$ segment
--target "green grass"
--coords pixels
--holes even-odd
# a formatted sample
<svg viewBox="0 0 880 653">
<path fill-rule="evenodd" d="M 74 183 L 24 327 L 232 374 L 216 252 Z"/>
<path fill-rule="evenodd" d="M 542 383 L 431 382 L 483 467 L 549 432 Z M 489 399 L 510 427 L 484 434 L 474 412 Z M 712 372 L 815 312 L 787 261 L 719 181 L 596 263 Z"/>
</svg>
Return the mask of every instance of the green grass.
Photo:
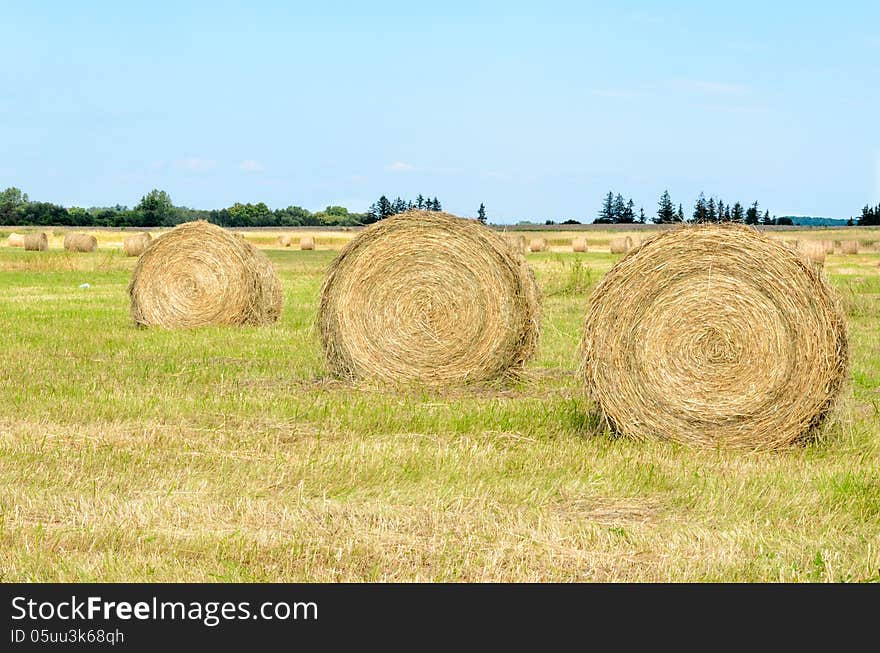
<svg viewBox="0 0 880 653">
<path fill-rule="evenodd" d="M 576 378 L 577 348 L 586 296 L 618 256 L 548 253 L 529 255 L 545 294 L 541 349 L 521 382 L 439 392 L 347 385 L 328 375 L 313 326 L 322 274 L 335 252 L 268 251 L 285 284 L 285 309 L 280 323 L 268 328 L 210 328 L 187 332 L 136 329 L 129 320 L 126 288 L 134 261 L 108 251 L 93 254 L 41 253 L 0 249 L 0 327 L 4 344 L 0 369 L 0 581 L 345 581 L 375 580 L 880 581 L 880 255 L 830 256 L 829 277 L 841 293 L 850 323 L 852 350 L 851 380 L 840 407 L 814 444 L 772 454 L 692 450 L 664 443 L 635 443 L 606 433 Z"/>
</svg>

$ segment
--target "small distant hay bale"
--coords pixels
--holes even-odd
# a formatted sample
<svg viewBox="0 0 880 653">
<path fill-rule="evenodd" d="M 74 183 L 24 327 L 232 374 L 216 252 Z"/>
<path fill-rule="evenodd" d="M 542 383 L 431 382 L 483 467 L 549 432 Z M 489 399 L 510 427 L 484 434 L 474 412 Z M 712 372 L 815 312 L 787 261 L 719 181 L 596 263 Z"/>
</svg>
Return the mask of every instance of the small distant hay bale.
<svg viewBox="0 0 880 653">
<path fill-rule="evenodd" d="M 96 251 L 98 245 L 96 237 L 92 235 L 77 233 L 67 233 L 64 238 L 63 245 L 64 249 L 68 251 L 88 253 Z"/>
<path fill-rule="evenodd" d="M 627 236 L 626 237 L 614 238 L 610 242 L 610 252 L 619 254 L 628 252 L 633 246 L 633 242 L 631 237 Z"/>
<path fill-rule="evenodd" d="M 7 247 L 24 247 L 24 235 L 13 232 L 9 236 L 7 240 Z"/>
<path fill-rule="evenodd" d="M 823 247 L 825 254 L 834 254 L 834 240 L 824 240 L 820 241 Z"/>
<path fill-rule="evenodd" d="M 30 233 L 24 235 L 23 240 L 23 246 L 26 251 L 44 251 L 48 250 L 48 238 L 46 233 L 42 232 Z"/>
<path fill-rule="evenodd" d="M 276 321 L 281 313 L 282 301 L 281 284 L 277 273 L 265 255 L 246 240 L 204 220 L 183 224 L 155 239 L 140 257 L 135 267 L 129 287 L 132 318 L 136 324 L 169 328 L 190 328 L 208 325 L 264 325 Z"/>
<path fill-rule="evenodd" d="M 805 241 L 800 244 L 799 250 L 807 259 L 820 266 L 824 265 L 826 254 L 826 248 L 824 242 L 809 241 Z"/>
<path fill-rule="evenodd" d="M 792 251 L 797 251 L 800 247 L 800 241 L 796 239 L 785 239 L 782 244 L 788 249 Z"/>
<path fill-rule="evenodd" d="M 574 238 L 572 241 L 572 252 L 587 252 L 588 247 L 586 238 L 581 237 L 579 238 Z"/>
<path fill-rule="evenodd" d="M 322 286 L 318 325 L 327 362 L 334 373 L 344 378 L 430 385 L 457 385 L 517 375 L 537 346 L 540 311 L 538 286 L 524 258 L 499 234 L 475 220 L 469 220 L 434 211 L 407 211 L 369 226 L 348 243 L 329 267 Z"/>
<path fill-rule="evenodd" d="M 537 238 L 530 240 L 528 248 L 530 252 L 544 252 L 547 248 L 547 240 L 544 238 Z"/>
<path fill-rule="evenodd" d="M 152 237 L 150 233 L 146 232 L 142 232 L 142 233 L 131 235 L 125 237 L 123 246 L 125 255 L 131 257 L 140 256 L 152 242 Z"/>
<path fill-rule="evenodd" d="M 283 247 L 290 247 L 292 244 L 292 237 L 288 234 L 283 234 L 278 237 L 278 243 Z"/>
<path fill-rule="evenodd" d="M 521 235 L 513 235 L 507 234 L 506 240 L 513 250 L 521 254 L 527 253 L 528 245 L 525 236 Z"/>
<path fill-rule="evenodd" d="M 841 242 L 841 253 L 846 255 L 859 254 L 859 240 L 845 240 Z"/>
<path fill-rule="evenodd" d="M 736 447 L 754 450 L 780 448 L 808 438 L 831 410 L 846 379 L 848 351 L 845 318 L 836 295 L 818 268 L 761 232 L 739 225 L 703 225 L 662 232 L 617 263 L 601 280 L 588 301 L 582 346 L 582 373 L 590 393 L 615 431 L 637 439 L 661 438 L 690 445 Z"/>
<path fill-rule="evenodd" d="M 315 250 L 315 239 L 311 236 L 302 236 L 299 242 L 300 250 Z"/>
</svg>

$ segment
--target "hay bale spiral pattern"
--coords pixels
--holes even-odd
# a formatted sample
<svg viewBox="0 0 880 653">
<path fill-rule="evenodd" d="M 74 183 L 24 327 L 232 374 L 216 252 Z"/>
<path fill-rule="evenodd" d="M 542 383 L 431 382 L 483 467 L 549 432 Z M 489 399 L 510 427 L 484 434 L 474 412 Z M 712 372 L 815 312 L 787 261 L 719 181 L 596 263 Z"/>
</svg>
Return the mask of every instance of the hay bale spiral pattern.
<svg viewBox="0 0 880 653">
<path fill-rule="evenodd" d="M 602 280 L 590 298 L 582 343 L 584 380 L 603 413 L 619 432 L 641 440 L 657 437 L 695 445 L 775 449 L 806 437 L 831 409 L 845 379 L 847 362 L 847 338 L 844 318 L 835 295 L 818 268 L 797 253 L 749 228 L 729 224 L 684 228 L 660 234 L 617 263 Z"/>
<path fill-rule="evenodd" d="M 132 317 L 136 324 L 169 328 L 189 328 L 210 325 L 260 325 L 274 322 L 280 316 L 282 300 L 280 279 L 266 256 L 247 241 L 205 221 L 197 221 L 183 224 L 154 240 L 138 260 L 129 287 Z"/>
<path fill-rule="evenodd" d="M 341 377 L 438 385 L 478 382 L 515 374 L 536 348 L 539 324 L 539 296 L 534 277 L 521 255 L 514 251 L 502 236 L 477 222 L 439 212 L 411 211 L 382 220 L 363 231 L 345 247 L 329 268 L 322 286 L 318 325 L 328 364 Z"/>
</svg>

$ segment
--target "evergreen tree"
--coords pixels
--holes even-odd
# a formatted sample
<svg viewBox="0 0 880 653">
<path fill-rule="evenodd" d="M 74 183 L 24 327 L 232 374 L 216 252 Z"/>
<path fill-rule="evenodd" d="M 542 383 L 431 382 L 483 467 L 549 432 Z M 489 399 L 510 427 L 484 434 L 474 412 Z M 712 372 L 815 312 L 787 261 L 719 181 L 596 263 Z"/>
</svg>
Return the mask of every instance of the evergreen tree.
<svg viewBox="0 0 880 653">
<path fill-rule="evenodd" d="M 436 196 L 432 199 L 431 206 L 431 210 L 440 212 L 442 209 L 440 201 L 438 200 Z"/>
<path fill-rule="evenodd" d="M 743 207 L 739 201 L 734 204 L 733 210 L 731 216 L 731 220 L 734 222 L 741 223 L 745 221 L 745 212 Z"/>
<path fill-rule="evenodd" d="M 701 192 L 695 204 L 695 206 L 692 221 L 695 223 L 703 223 L 707 221 L 708 216 L 708 212 L 704 193 Z"/>
<path fill-rule="evenodd" d="M 393 214 L 403 213 L 406 209 L 406 202 L 398 196 L 392 205 Z"/>
<path fill-rule="evenodd" d="M 416 199 L 416 208 L 422 211 L 425 207 L 425 201 L 424 197 L 420 194 L 419 194 Z"/>
<path fill-rule="evenodd" d="M 485 208 L 485 204 L 481 203 L 478 212 L 478 221 L 486 225 L 487 220 Z"/>
<path fill-rule="evenodd" d="M 388 200 L 386 196 L 382 195 L 379 199 L 377 203 L 377 212 L 379 220 L 387 218 L 394 214 L 392 203 Z"/>
<path fill-rule="evenodd" d="M 714 198 L 710 197 L 707 204 L 707 212 L 706 217 L 708 222 L 719 222 L 715 203 Z"/>
<path fill-rule="evenodd" d="M 678 209 L 675 219 L 676 222 L 683 223 L 685 220 L 685 215 L 684 213 L 682 204 L 680 202 Z"/>
<path fill-rule="evenodd" d="M 614 195 L 610 190 L 604 200 L 598 216 L 594 222 L 599 223 L 613 223 L 613 211 Z"/>
<path fill-rule="evenodd" d="M 615 223 L 624 221 L 624 218 L 626 207 L 623 197 L 619 194 L 617 194 L 614 200 L 613 207 L 613 220 Z"/>
<path fill-rule="evenodd" d="M 644 224 L 646 221 L 646 217 L 645 212 L 643 207 L 640 207 L 639 217 L 638 222 Z"/>
<path fill-rule="evenodd" d="M 623 214 L 619 221 L 623 223 L 635 223 L 634 204 L 633 199 L 629 199 L 624 209 Z"/>
<path fill-rule="evenodd" d="M 725 209 L 723 219 L 724 221 L 729 222 L 731 221 L 731 210 L 729 205 L 724 207 L 726 208 Z"/>
<path fill-rule="evenodd" d="M 758 203 L 756 202 L 747 209 L 745 217 L 745 223 L 751 225 L 758 224 L 759 218 Z"/>
<path fill-rule="evenodd" d="M 769 210 L 766 210 L 763 217 L 762 224 L 767 225 L 773 225 L 776 221 L 772 218 L 771 218 Z M 755 202 L 754 207 L 757 213 L 757 207 L 759 203 Z"/>
<path fill-rule="evenodd" d="M 653 221 L 658 224 L 662 224 L 671 223 L 676 221 L 674 206 L 669 195 L 668 190 L 665 190 L 659 199 L 657 214 Z"/>
<path fill-rule="evenodd" d="M 719 222 L 725 221 L 725 206 L 722 200 L 719 198 L 717 205 L 717 218 Z"/>
</svg>

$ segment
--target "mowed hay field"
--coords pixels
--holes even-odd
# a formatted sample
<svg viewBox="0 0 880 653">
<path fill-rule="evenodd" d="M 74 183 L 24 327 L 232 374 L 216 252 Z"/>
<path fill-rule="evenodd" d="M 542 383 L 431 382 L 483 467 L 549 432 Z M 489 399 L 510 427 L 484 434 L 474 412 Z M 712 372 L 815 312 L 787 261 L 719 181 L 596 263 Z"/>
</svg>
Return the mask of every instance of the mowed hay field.
<svg viewBox="0 0 880 653">
<path fill-rule="evenodd" d="M 350 233 L 318 232 L 315 252 L 279 246 L 276 231 L 245 233 L 267 253 L 282 278 L 285 301 L 281 319 L 273 326 L 165 331 L 133 326 L 126 288 L 137 259 L 122 255 L 123 232 L 99 232 L 97 253 L 63 252 L 63 231 L 48 231 L 51 251 L 31 252 L 0 246 L 0 581 L 880 581 L 880 255 L 868 244 L 856 255 L 828 254 L 824 266 L 844 303 L 852 345 L 850 377 L 840 406 L 815 443 L 774 453 L 690 449 L 660 442 L 638 443 L 610 435 L 587 400 L 576 371 L 584 308 L 589 291 L 617 259 L 606 246 L 619 232 L 544 233 L 551 250 L 527 255 L 545 296 L 539 350 L 522 381 L 463 389 L 414 391 L 344 383 L 329 376 L 314 327 L 322 274 Z M 842 231 L 784 232 L 784 238 L 841 239 Z M 586 235 L 589 252 L 574 254 L 559 239 Z M 880 231 L 846 230 L 846 237 L 879 242 Z"/>
</svg>

